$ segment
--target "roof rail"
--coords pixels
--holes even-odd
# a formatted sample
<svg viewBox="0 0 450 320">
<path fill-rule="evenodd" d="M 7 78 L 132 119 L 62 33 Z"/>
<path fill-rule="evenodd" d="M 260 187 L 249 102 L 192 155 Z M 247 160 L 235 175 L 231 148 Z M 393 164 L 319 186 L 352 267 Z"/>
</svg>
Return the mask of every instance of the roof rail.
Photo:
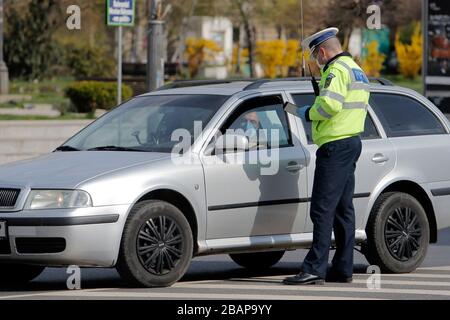
<svg viewBox="0 0 450 320">
<path fill-rule="evenodd" d="M 263 85 L 267 83 L 279 82 L 284 81 L 309 81 L 313 78 L 309 77 L 293 77 L 289 78 L 263 79 L 252 79 L 254 78 L 246 79 L 235 79 L 213 80 L 198 80 L 176 81 L 161 87 L 154 91 L 159 91 L 171 89 L 191 87 L 209 85 L 223 84 L 227 84 L 237 82 L 250 82 L 250 84 L 245 87 L 242 91 L 254 90 L 259 88 Z M 389 80 L 382 78 L 374 77 L 370 77 L 369 80 L 386 86 L 394 86 L 394 84 Z M 317 80 L 321 80 L 318 77 Z"/>
<path fill-rule="evenodd" d="M 386 78 L 374 77 L 370 77 L 369 80 L 375 82 L 377 82 L 382 85 L 389 86 L 394 86 L 395 84 L 389 80 L 385 79 Z"/>
<path fill-rule="evenodd" d="M 237 82 L 253 82 L 259 80 L 257 79 L 225 79 L 223 80 L 197 80 L 175 81 L 169 84 L 163 86 L 155 90 L 155 91 L 159 91 L 171 89 L 182 88 L 200 86 L 208 85 L 225 84 Z"/>
<path fill-rule="evenodd" d="M 309 77 L 298 77 L 296 78 L 286 78 L 266 79 L 262 79 L 255 81 L 247 86 L 243 89 L 245 91 L 257 89 L 261 87 L 263 85 L 267 83 L 277 82 L 286 81 L 309 81 L 313 78 Z"/>
<path fill-rule="evenodd" d="M 244 91 L 257 89 L 261 87 L 263 85 L 267 83 L 277 82 L 282 81 L 309 81 L 313 78 L 311 77 L 302 77 L 298 78 L 288 78 L 266 79 L 262 79 L 255 81 L 244 88 Z M 394 83 L 389 80 L 382 78 L 375 77 L 371 77 L 370 76 L 369 81 L 376 82 L 382 85 L 389 86 L 394 86 Z M 320 78 L 316 78 L 316 80 L 320 81 Z"/>
</svg>

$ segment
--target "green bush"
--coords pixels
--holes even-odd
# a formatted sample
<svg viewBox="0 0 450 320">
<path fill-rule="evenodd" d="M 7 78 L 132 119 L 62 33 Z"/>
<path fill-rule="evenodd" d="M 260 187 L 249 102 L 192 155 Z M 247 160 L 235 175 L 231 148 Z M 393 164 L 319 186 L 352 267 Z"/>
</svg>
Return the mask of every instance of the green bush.
<svg viewBox="0 0 450 320">
<path fill-rule="evenodd" d="M 114 60 L 110 57 L 105 49 L 100 47 L 78 46 L 70 44 L 65 46 L 65 59 L 67 67 L 71 70 L 72 74 L 77 77 L 108 77 L 113 76 L 116 68 Z"/>
<path fill-rule="evenodd" d="M 82 113 L 94 113 L 96 109 L 104 109 L 109 110 L 116 106 L 117 96 L 117 84 L 113 83 L 93 81 L 79 81 L 81 82 L 76 82 L 68 86 L 65 90 L 65 94 L 71 101 L 77 112 Z M 122 99 L 125 100 L 131 98 L 133 94 L 131 87 L 122 84 Z"/>
</svg>

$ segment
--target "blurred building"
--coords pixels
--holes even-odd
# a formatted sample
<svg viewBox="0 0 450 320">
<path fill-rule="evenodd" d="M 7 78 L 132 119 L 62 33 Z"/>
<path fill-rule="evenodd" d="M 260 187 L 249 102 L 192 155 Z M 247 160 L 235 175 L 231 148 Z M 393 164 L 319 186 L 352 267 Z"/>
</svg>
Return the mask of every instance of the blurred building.
<svg viewBox="0 0 450 320">
<path fill-rule="evenodd" d="M 188 19 L 185 24 L 186 28 L 183 30 L 181 46 L 184 46 L 185 40 L 189 38 L 205 39 L 215 41 L 222 50 L 222 52 L 216 54 L 214 60 L 203 66 L 199 77 L 223 79 L 228 77 L 228 67 L 229 63 L 232 59 L 233 49 L 233 26 L 230 19 L 222 17 L 216 17 L 196 16 Z M 180 52 L 184 52 L 184 48 L 180 48 Z"/>
</svg>

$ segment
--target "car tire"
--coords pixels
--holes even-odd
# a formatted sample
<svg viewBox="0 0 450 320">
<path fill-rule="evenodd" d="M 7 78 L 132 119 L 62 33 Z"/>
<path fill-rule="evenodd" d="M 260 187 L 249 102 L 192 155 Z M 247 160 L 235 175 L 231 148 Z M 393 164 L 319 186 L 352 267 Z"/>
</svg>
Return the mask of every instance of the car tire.
<svg viewBox="0 0 450 320">
<path fill-rule="evenodd" d="M 170 286 L 179 280 L 185 273 L 190 263 L 193 253 L 193 238 L 190 226 L 186 218 L 178 208 L 167 202 L 156 200 L 150 200 L 137 203 L 129 214 L 123 232 L 118 261 L 116 267 L 119 273 L 129 284 L 141 287 L 165 287 Z"/>
<path fill-rule="evenodd" d="M 390 192 L 381 195 L 377 200 L 371 212 L 366 228 L 367 238 L 367 242 L 363 247 L 363 251 L 367 259 L 370 264 L 379 266 L 382 272 L 391 273 L 408 273 L 414 271 L 423 261 L 426 255 L 430 239 L 429 223 L 425 211 L 419 201 L 409 194 L 398 192 Z"/>
<path fill-rule="evenodd" d="M 229 255 L 232 260 L 239 265 L 245 268 L 252 270 L 256 270 L 267 269 L 271 267 L 280 261 L 284 255 L 285 251 L 270 251 L 266 252 L 245 253 L 233 254 Z"/>
<path fill-rule="evenodd" d="M 0 264 L 0 285 L 19 285 L 26 284 L 36 278 L 44 271 L 45 267 L 43 266 L 28 265 L 20 264 L 10 264 L 6 263 L 4 264 Z"/>
</svg>

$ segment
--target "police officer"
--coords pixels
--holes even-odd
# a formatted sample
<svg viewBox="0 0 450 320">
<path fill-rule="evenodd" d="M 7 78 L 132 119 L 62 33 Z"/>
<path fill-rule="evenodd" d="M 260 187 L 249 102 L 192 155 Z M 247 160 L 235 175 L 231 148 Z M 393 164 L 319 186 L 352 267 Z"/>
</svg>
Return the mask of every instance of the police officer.
<svg viewBox="0 0 450 320">
<path fill-rule="evenodd" d="M 303 263 L 301 272 L 295 276 L 284 279 L 283 284 L 323 284 L 325 280 L 332 282 L 351 282 L 353 274 L 353 252 L 355 241 L 355 216 L 353 204 L 355 181 L 355 170 L 362 148 L 359 135 L 364 129 L 369 97 L 369 81 L 362 69 L 355 63 L 349 53 L 343 52 L 339 41 L 336 36 L 338 28 L 327 28 L 303 40 L 302 47 L 310 49 L 311 55 L 321 68 L 321 79 L 313 106 L 306 106 L 298 109 L 298 115 L 307 121 L 312 121 L 313 140 L 319 147 L 316 153 L 316 166 L 312 194 L 310 214 L 313 225 L 313 243 Z M 329 251 L 333 229 L 335 234 L 336 250 L 330 271 L 327 273 Z"/>
</svg>

